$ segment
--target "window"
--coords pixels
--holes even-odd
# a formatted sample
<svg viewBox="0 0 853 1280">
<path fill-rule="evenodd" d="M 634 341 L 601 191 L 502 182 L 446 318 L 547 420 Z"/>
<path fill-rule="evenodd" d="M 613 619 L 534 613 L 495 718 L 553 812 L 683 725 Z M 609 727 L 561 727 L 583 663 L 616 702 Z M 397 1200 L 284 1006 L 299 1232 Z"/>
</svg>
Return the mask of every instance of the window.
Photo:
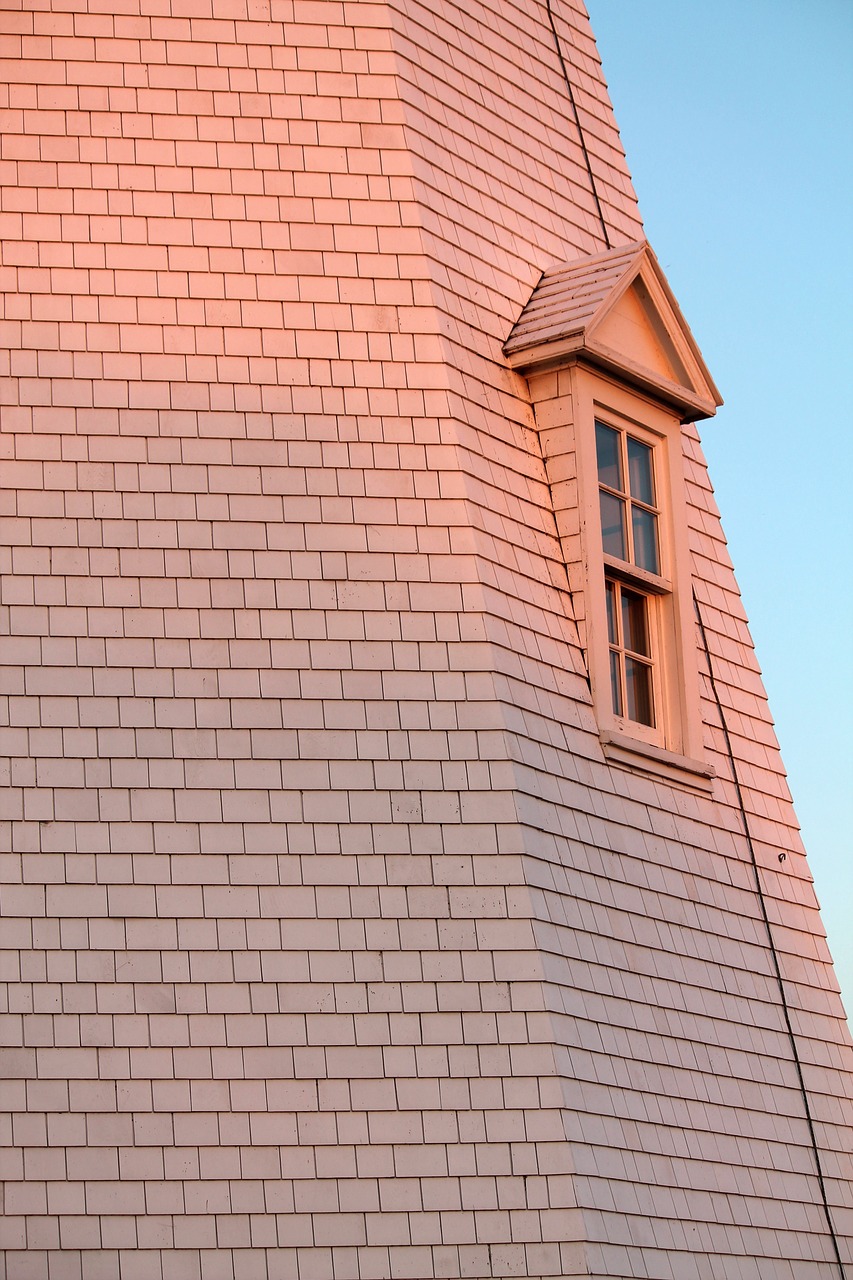
<svg viewBox="0 0 853 1280">
<path fill-rule="evenodd" d="M 600 421 L 596 421 L 596 446 L 603 547 L 605 553 L 655 574 L 659 573 L 658 509 L 655 503 L 655 486 L 652 447 L 624 431 L 618 430 Z"/>
<path fill-rule="evenodd" d="M 502 348 L 511 367 L 527 377 L 545 469 L 572 593 L 571 607 L 586 662 L 593 708 L 605 758 L 613 763 L 705 791 L 711 790 L 713 769 L 704 761 L 696 625 L 692 599 L 693 547 L 698 541 L 688 524 L 684 424 L 713 415 L 721 398 L 649 244 L 640 241 L 546 269 Z"/>
<path fill-rule="evenodd" d="M 612 708 L 614 715 L 654 728 L 655 724 L 654 701 L 654 685 L 647 598 L 612 579 L 606 577 L 607 624 L 609 647 Z"/>
<path fill-rule="evenodd" d="M 659 578 L 661 557 L 657 492 L 653 446 L 629 432 L 596 419 L 595 434 L 602 544 L 605 560 L 605 589 L 612 711 L 615 716 L 652 729 L 656 727 L 655 703 L 657 699 L 652 618 L 654 603 L 646 589 L 646 574 Z M 636 581 L 636 570 L 643 570 L 644 580 Z M 655 584 L 665 590 L 664 579 Z"/>
<path fill-rule="evenodd" d="M 661 404 L 592 370 L 576 367 L 569 371 L 572 413 L 563 438 L 565 449 L 575 449 L 579 522 L 579 580 L 583 585 L 582 624 L 596 715 L 605 756 L 615 763 L 708 791 L 713 769 L 702 759 L 703 752 L 684 469 L 682 427 L 677 415 Z M 562 468 L 555 451 L 548 463 L 553 473 Z M 548 449 L 556 451 L 557 440 L 548 439 Z"/>
<path fill-rule="evenodd" d="M 701 759 L 702 746 L 686 503 L 684 490 L 681 423 L 666 408 L 593 372 L 575 368 L 572 379 L 579 504 L 585 514 L 582 520 L 585 588 L 584 629 L 597 719 L 605 755 L 614 762 L 708 790 L 712 769 Z"/>
</svg>

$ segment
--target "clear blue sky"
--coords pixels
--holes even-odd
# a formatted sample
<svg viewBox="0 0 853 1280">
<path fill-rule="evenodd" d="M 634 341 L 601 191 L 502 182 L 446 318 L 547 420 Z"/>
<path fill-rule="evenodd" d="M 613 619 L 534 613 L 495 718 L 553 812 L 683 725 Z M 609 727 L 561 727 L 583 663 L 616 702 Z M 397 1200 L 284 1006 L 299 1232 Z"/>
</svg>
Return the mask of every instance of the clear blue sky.
<svg viewBox="0 0 853 1280">
<path fill-rule="evenodd" d="M 853 610 L 851 604 L 853 429 L 851 353 L 853 349 L 853 3 L 839 0 L 586 0 L 648 235 L 726 402 L 716 419 L 700 425 L 706 456 L 762 670 L 848 1016 L 853 1023 Z"/>
</svg>

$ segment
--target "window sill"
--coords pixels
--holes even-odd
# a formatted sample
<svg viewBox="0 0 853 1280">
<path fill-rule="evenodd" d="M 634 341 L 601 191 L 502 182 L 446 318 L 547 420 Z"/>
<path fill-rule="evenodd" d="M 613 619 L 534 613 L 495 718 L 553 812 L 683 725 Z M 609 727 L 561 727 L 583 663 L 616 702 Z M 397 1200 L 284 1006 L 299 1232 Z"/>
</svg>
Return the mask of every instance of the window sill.
<svg viewBox="0 0 853 1280">
<path fill-rule="evenodd" d="M 605 757 L 608 761 L 684 786 L 711 794 L 715 770 L 711 764 L 676 753 L 612 730 L 601 730 L 600 737 Z"/>
<path fill-rule="evenodd" d="M 603 557 L 606 570 L 630 584 L 637 584 L 658 595 L 671 594 L 673 590 L 673 583 L 668 579 L 611 555 L 605 552 Z"/>
</svg>

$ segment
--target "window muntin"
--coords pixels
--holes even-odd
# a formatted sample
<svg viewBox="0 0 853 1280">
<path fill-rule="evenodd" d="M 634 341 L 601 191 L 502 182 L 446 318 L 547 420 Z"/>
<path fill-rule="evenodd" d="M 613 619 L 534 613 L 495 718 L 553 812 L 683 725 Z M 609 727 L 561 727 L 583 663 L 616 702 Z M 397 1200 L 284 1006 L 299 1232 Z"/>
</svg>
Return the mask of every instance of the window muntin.
<svg viewBox="0 0 853 1280">
<path fill-rule="evenodd" d="M 606 554 L 656 575 L 660 574 L 659 529 L 659 509 L 656 499 L 653 450 L 651 446 L 625 431 L 596 420 L 595 426 L 600 508 L 603 548 Z"/>
</svg>

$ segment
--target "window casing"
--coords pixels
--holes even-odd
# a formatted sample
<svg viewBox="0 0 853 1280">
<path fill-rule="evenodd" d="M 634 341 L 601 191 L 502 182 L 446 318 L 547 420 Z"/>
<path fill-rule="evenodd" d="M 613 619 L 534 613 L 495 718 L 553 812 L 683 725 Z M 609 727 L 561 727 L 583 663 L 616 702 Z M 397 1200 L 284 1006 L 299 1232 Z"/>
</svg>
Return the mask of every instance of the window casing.
<svg viewBox="0 0 853 1280">
<path fill-rule="evenodd" d="M 694 780 L 710 776 L 710 769 L 702 762 L 701 725 L 680 419 L 664 406 L 594 370 L 577 365 L 570 370 L 585 594 L 584 617 L 591 686 L 605 753 L 628 763 L 642 762 L 653 771 Z"/>
<path fill-rule="evenodd" d="M 658 504 L 656 445 L 635 426 L 627 428 L 596 417 L 595 434 L 600 526 L 605 567 L 605 592 L 612 712 L 615 717 L 654 731 L 661 717 L 655 705 L 659 698 L 660 679 L 655 670 L 660 655 L 656 652 L 655 599 L 648 589 L 648 574 L 653 576 L 661 593 L 668 587 L 660 575 L 661 560 L 660 541 L 661 510 Z M 643 570 L 644 578 L 636 580 L 636 570 Z"/>
</svg>

